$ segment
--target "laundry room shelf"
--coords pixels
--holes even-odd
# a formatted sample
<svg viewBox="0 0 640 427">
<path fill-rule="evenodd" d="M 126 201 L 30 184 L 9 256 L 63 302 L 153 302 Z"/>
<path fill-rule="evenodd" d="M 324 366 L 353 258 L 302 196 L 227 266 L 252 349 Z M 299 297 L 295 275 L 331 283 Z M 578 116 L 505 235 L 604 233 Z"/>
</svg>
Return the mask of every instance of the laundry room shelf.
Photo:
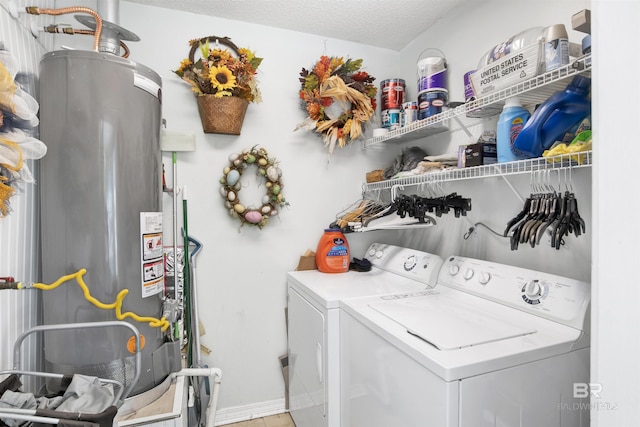
<svg viewBox="0 0 640 427">
<path fill-rule="evenodd" d="M 585 74 L 590 75 L 591 65 L 591 55 L 589 54 L 575 60 L 569 64 L 552 71 L 539 75 L 513 86 L 503 89 L 432 116 L 391 131 L 384 135 L 367 139 L 363 143 L 363 148 L 369 148 L 385 142 L 401 142 L 424 138 L 441 133 L 457 130 L 480 123 L 485 119 L 499 114 L 502 110 L 506 99 L 517 95 L 524 105 L 533 105 L 543 102 L 556 92 L 565 88 L 572 77 L 578 74 Z"/>
<path fill-rule="evenodd" d="M 504 176 L 550 170 L 564 170 L 569 172 L 573 169 L 590 167 L 592 163 L 592 151 L 579 152 L 581 153 L 568 154 L 509 162 L 463 168 L 455 168 L 445 169 L 421 175 L 409 176 L 388 180 L 363 184 L 363 194 L 371 191 L 389 189 L 400 187 L 432 183 L 499 176 Z"/>
</svg>

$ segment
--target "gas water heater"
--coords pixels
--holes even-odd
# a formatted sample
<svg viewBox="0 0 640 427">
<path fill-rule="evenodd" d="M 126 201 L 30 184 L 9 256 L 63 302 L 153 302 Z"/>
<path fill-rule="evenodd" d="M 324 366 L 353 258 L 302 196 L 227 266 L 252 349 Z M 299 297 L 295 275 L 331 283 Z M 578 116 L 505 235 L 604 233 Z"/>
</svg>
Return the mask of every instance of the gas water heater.
<svg viewBox="0 0 640 427">
<path fill-rule="evenodd" d="M 42 278 L 48 283 L 83 268 L 87 270 L 84 278 L 91 295 L 104 304 L 113 303 L 124 288 L 129 291 L 122 302 L 121 311 L 161 319 L 163 308 L 164 276 L 164 257 L 162 239 L 162 164 L 159 138 L 161 125 L 161 78 L 153 70 L 120 56 L 94 51 L 64 50 L 49 52 L 40 62 L 40 136 L 49 149 L 47 155 L 41 162 L 40 188 L 41 196 Z M 133 377 L 135 345 L 131 344 L 129 335 L 118 328 L 46 332 L 44 338 L 44 367 L 48 372 L 79 373 L 117 379 L 128 385 Z M 169 373 L 180 369 L 180 346 L 157 327 L 126 318 L 140 330 L 143 339 L 141 376 L 133 391 L 133 395 L 148 390 L 163 381 Z M 43 294 L 43 323 L 52 324 L 116 320 L 116 310 L 100 308 L 88 302 L 80 287 L 71 281 Z"/>
</svg>

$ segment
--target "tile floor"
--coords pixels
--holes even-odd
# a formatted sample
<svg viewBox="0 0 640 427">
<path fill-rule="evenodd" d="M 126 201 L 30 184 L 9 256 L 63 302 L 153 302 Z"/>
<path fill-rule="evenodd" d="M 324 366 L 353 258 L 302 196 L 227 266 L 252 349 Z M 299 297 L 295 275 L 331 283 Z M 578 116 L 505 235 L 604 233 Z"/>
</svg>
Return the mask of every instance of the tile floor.
<svg viewBox="0 0 640 427">
<path fill-rule="evenodd" d="M 279 414 L 262 418 L 259 418 L 247 421 L 240 422 L 238 423 L 228 424 L 227 427 L 296 427 L 292 419 L 288 413 L 282 413 L 284 414 Z"/>
</svg>

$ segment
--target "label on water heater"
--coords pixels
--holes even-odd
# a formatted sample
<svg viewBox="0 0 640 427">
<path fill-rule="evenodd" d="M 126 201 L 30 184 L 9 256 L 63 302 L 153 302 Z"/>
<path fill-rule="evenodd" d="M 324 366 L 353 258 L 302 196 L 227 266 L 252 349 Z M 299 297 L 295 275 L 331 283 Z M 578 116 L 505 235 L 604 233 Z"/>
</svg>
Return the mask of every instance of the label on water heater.
<svg viewBox="0 0 640 427">
<path fill-rule="evenodd" d="M 162 236 L 163 238 L 162 216 L 162 212 L 140 212 L 141 259 L 141 275 L 142 279 L 141 288 L 141 294 L 143 298 L 149 297 L 164 291 L 164 258 Z"/>
<path fill-rule="evenodd" d="M 161 95 L 161 87 L 156 83 L 152 80 L 134 71 L 134 86 L 135 86 L 149 93 L 159 99 Z"/>
</svg>

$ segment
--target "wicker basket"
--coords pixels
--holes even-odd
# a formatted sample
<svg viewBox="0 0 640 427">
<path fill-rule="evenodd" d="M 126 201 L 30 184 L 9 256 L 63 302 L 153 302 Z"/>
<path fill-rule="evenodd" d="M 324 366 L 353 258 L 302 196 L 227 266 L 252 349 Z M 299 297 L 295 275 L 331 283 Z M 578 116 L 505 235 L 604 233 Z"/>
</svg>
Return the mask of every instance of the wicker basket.
<svg viewBox="0 0 640 427">
<path fill-rule="evenodd" d="M 216 98 L 214 95 L 206 94 L 197 96 L 198 109 L 203 129 L 205 133 L 212 133 L 236 135 L 240 135 L 244 118 L 249 102 L 244 99 L 237 97 L 228 97 Z"/>
<path fill-rule="evenodd" d="M 235 96 L 217 98 L 210 94 L 205 94 L 197 96 L 197 103 L 203 129 L 205 133 L 212 133 L 236 135 L 240 135 L 243 122 L 249 102 L 246 100 Z M 200 39 L 199 42 L 192 44 L 189 54 L 189 59 L 191 63 L 195 63 L 195 56 L 200 44 L 208 41 L 227 46 L 239 57 L 238 47 L 227 37 L 208 36 Z"/>
</svg>

